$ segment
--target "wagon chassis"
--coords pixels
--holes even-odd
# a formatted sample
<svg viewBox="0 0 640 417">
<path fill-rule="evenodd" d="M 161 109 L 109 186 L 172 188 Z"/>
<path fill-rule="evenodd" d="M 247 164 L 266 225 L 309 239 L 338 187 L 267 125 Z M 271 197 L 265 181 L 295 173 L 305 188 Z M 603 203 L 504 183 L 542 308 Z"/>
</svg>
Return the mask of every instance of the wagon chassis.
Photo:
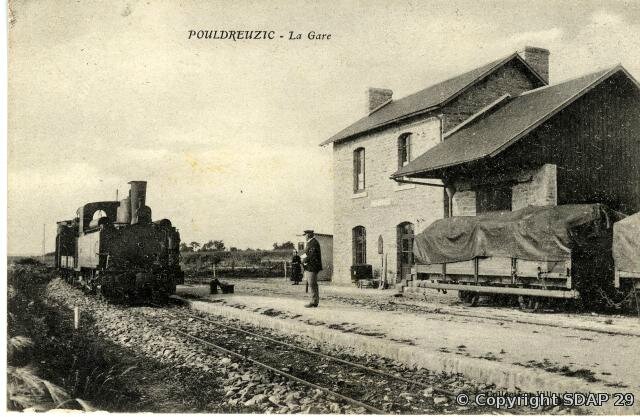
<svg viewBox="0 0 640 417">
<path fill-rule="evenodd" d="M 435 289 L 439 291 L 455 290 L 459 291 L 459 297 L 463 303 L 469 306 L 475 306 L 478 302 L 480 295 L 489 295 L 500 296 L 504 295 L 517 296 L 521 309 L 535 311 L 540 307 L 542 301 L 546 299 L 567 300 L 579 298 L 579 292 L 572 288 L 571 265 L 571 260 L 555 262 L 538 262 L 509 258 L 476 257 L 470 261 L 451 263 L 416 265 L 412 268 L 413 287 Z"/>
</svg>

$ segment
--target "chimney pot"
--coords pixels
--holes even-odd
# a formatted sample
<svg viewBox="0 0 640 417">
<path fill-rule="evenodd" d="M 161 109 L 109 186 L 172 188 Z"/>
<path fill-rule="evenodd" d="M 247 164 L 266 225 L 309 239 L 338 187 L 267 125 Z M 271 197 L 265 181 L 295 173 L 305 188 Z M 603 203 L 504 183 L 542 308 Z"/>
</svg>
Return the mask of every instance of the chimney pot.
<svg viewBox="0 0 640 417">
<path fill-rule="evenodd" d="M 550 53 L 548 49 L 540 48 L 539 47 L 525 46 L 524 51 L 521 55 L 526 62 L 549 84 L 549 57 Z"/>
<path fill-rule="evenodd" d="M 368 113 L 370 113 L 392 99 L 393 92 L 389 89 L 377 88 L 368 88 Z"/>
</svg>

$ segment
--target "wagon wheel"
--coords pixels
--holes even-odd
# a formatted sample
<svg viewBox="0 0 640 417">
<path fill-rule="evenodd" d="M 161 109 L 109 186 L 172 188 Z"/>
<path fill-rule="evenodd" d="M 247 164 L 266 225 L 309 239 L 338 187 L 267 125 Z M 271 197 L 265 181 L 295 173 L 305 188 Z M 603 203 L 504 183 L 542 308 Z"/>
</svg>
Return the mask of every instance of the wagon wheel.
<svg viewBox="0 0 640 417">
<path fill-rule="evenodd" d="M 518 302 L 521 310 L 527 312 L 537 312 L 542 306 L 542 301 L 539 297 L 527 296 L 520 295 L 518 298 Z"/>
<path fill-rule="evenodd" d="M 479 293 L 470 291 L 464 291 L 458 296 L 461 298 L 462 302 L 465 306 L 471 307 L 475 307 L 478 303 L 480 295 Z"/>
</svg>

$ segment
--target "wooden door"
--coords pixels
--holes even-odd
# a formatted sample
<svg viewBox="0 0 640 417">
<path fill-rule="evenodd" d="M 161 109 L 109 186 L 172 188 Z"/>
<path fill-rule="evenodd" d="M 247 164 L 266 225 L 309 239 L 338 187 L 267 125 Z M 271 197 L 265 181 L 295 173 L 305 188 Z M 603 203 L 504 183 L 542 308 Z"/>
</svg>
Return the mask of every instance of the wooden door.
<svg viewBox="0 0 640 417">
<path fill-rule="evenodd" d="M 413 251 L 414 237 L 414 228 L 412 223 L 405 222 L 398 226 L 398 265 L 399 279 L 404 280 L 409 279 L 411 275 L 411 269 L 414 263 Z"/>
</svg>

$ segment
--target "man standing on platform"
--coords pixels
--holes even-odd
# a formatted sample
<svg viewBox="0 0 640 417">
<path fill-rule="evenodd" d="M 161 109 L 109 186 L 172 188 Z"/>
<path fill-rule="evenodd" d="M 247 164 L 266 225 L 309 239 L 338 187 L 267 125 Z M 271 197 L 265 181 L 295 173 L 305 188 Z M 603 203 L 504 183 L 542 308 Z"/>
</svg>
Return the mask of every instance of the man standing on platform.
<svg viewBox="0 0 640 417">
<path fill-rule="evenodd" d="M 311 288 L 312 296 L 311 302 L 304 307 L 318 307 L 319 301 L 318 272 L 322 270 L 322 266 L 320 245 L 314 235 L 314 230 L 305 230 L 304 232 L 306 240 L 305 251 L 301 258 L 302 258 L 304 269 L 304 275 L 308 283 Z"/>
</svg>

